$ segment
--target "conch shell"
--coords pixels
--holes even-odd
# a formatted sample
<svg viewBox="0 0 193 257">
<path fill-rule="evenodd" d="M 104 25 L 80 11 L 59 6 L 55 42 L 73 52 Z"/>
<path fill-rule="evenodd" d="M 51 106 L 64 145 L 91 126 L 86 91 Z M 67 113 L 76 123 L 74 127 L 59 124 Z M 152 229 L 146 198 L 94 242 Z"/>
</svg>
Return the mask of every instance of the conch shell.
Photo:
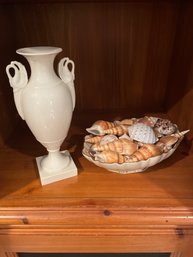
<svg viewBox="0 0 193 257">
<path fill-rule="evenodd" d="M 138 148 L 138 145 L 130 140 L 123 138 L 117 140 L 103 145 L 97 144 L 96 144 L 92 146 L 92 150 L 97 151 L 114 151 L 118 153 L 126 155 L 130 155 L 134 153 Z"/>
<path fill-rule="evenodd" d="M 162 148 L 163 148 L 164 152 L 168 152 L 172 147 L 173 145 L 177 143 L 177 142 L 182 140 L 185 134 L 189 132 L 189 130 L 185 130 L 187 131 L 184 131 L 170 135 L 161 137 L 159 141 L 155 144 L 158 146 Z"/>
<path fill-rule="evenodd" d="M 105 135 L 106 134 L 110 134 L 120 136 L 124 134 L 128 133 L 128 125 L 119 125 L 114 127 L 113 127 L 107 130 L 104 130 Z"/>
<path fill-rule="evenodd" d="M 113 122 L 110 122 L 102 120 L 99 120 L 95 122 L 91 127 L 86 129 L 87 131 L 88 132 L 95 135 L 104 135 L 104 130 L 106 130 L 116 126 Z"/>
<path fill-rule="evenodd" d="M 124 156 L 120 154 L 119 153 L 114 151 L 107 150 L 105 151 L 96 153 L 94 156 L 94 160 L 104 163 L 120 163 L 118 164 L 124 163 Z"/>
<path fill-rule="evenodd" d="M 146 125 L 142 123 L 137 123 L 133 125 L 128 127 L 128 132 L 130 137 L 134 140 L 144 143 L 149 144 L 153 144 L 158 140 L 152 128 L 151 127 Z"/>
<path fill-rule="evenodd" d="M 103 136 L 93 136 L 89 137 L 85 137 L 85 142 L 93 144 L 98 143 L 101 141 L 102 137 Z"/>
<path fill-rule="evenodd" d="M 145 144 L 145 145 L 135 152 L 131 156 L 127 157 L 126 162 L 135 162 L 149 159 L 149 158 L 163 154 L 162 153 L 162 152 L 161 148 L 156 145 L 150 144 Z"/>
</svg>

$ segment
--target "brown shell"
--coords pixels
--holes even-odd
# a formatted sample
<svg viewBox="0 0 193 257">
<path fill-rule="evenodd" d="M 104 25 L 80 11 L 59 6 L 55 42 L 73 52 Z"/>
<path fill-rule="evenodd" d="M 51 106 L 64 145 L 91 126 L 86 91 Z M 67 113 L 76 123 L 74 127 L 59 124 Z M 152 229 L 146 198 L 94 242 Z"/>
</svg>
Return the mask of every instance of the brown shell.
<svg viewBox="0 0 193 257">
<path fill-rule="evenodd" d="M 174 135 L 169 135 L 171 136 L 164 136 L 160 138 L 159 142 L 165 144 L 163 145 L 171 146 L 175 144 L 178 140 L 178 137 Z"/>
<path fill-rule="evenodd" d="M 113 122 L 110 122 L 102 120 L 99 120 L 95 122 L 91 127 L 86 129 L 89 133 L 96 135 L 104 135 L 104 130 L 106 130 L 116 126 Z"/>
<path fill-rule="evenodd" d="M 138 150 L 132 155 L 128 158 L 127 157 L 127 162 L 135 162 L 149 159 L 149 158 L 163 154 L 162 153 L 162 149 L 159 147 L 153 144 L 146 144 Z"/>
<path fill-rule="evenodd" d="M 185 134 L 189 132 L 189 130 L 187 130 L 185 131 L 180 132 L 170 135 L 161 137 L 159 141 L 155 144 L 158 146 L 162 149 L 163 149 L 164 152 L 168 152 L 173 146 L 173 145 L 177 143 L 177 142 L 180 143 L 180 142 L 183 138 Z"/>
<path fill-rule="evenodd" d="M 103 151 L 95 154 L 94 157 L 95 161 L 98 161 L 104 163 L 118 163 L 120 164 L 124 162 L 124 156 L 114 151 L 106 150 L 108 151 Z"/>
<path fill-rule="evenodd" d="M 93 145 L 92 150 L 97 151 L 114 151 L 121 154 L 130 155 L 134 153 L 138 148 L 138 145 L 135 143 L 127 139 L 123 138 L 122 138 L 115 141 L 102 145 L 97 144 Z"/>
<path fill-rule="evenodd" d="M 158 119 L 159 118 L 148 116 L 144 116 L 146 117 L 140 118 L 138 122 L 141 123 L 145 124 L 151 127 L 154 127 L 155 124 Z"/>
<path fill-rule="evenodd" d="M 128 131 L 128 126 L 126 125 L 119 125 L 117 126 L 107 130 L 104 130 L 105 135 L 106 134 L 110 134 L 120 136 L 127 133 Z"/>
<path fill-rule="evenodd" d="M 128 125 L 129 126 L 134 124 L 134 120 L 136 119 L 124 119 L 120 121 L 120 124 L 123 125 Z"/>
<path fill-rule="evenodd" d="M 115 126 L 116 125 L 112 122 L 107 121 L 103 120 L 99 120 L 94 123 L 96 125 L 97 124 L 98 125 L 105 130 L 111 128 Z"/>
<path fill-rule="evenodd" d="M 100 142 L 102 138 L 102 136 L 95 136 L 93 137 L 89 137 L 85 138 L 85 142 L 93 144 Z"/>
</svg>

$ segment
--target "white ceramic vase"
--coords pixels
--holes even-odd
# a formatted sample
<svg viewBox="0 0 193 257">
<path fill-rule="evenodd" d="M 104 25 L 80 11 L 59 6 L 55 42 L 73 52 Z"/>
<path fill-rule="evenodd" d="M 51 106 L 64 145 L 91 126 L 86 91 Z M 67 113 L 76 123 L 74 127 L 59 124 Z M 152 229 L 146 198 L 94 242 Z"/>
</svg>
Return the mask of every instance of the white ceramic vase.
<svg viewBox="0 0 193 257">
<path fill-rule="evenodd" d="M 14 61 L 5 68 L 9 79 L 10 84 L 13 88 L 14 98 L 17 109 L 22 119 L 24 119 L 37 140 L 47 149 L 49 155 L 36 158 L 42 185 L 77 175 L 77 169 L 68 151 L 60 152 L 60 147 L 67 135 L 71 121 L 73 110 L 75 105 L 74 74 L 74 62 L 68 58 L 64 58 L 59 62 L 58 69 L 59 78 L 56 74 L 53 67 L 54 58 L 63 49 L 54 47 L 31 47 L 27 48 L 23 48 L 16 51 L 19 54 L 24 56 L 29 62 L 31 70 L 31 75 L 29 79 L 25 68 L 20 62 Z M 12 69 L 14 70 L 12 75 Z"/>
</svg>

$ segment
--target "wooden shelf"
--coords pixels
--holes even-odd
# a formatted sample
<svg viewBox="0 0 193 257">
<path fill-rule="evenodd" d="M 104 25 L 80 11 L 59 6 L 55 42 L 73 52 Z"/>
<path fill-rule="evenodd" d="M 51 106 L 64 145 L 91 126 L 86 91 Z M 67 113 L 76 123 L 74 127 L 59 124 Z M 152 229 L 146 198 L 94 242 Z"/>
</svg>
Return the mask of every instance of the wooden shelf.
<svg viewBox="0 0 193 257">
<path fill-rule="evenodd" d="M 0 257 L 16 256 L 16 252 L 162 252 L 176 252 L 170 256 L 192 257 L 193 223 L 193 154 L 191 150 L 193 134 L 193 117 L 191 113 L 193 106 L 193 46 L 192 28 L 193 24 L 193 3 L 189 1 L 159 1 L 77 0 L 46 0 L 39 1 L 31 0 L 26 4 L 24 0 L 0 0 L 0 12 L 1 50 L 0 103 L 0 250 Z M 56 59 L 56 67 L 61 57 L 68 56 L 76 63 L 76 109 L 73 122 L 68 136 L 61 149 L 69 149 L 80 172 L 77 177 L 41 187 L 34 157 L 45 154 L 45 150 L 35 139 L 24 122 L 15 129 L 20 120 L 14 105 L 12 88 L 10 88 L 4 69 L 13 60 L 20 61 L 29 70 L 24 58 L 16 56 L 15 52 L 17 48 L 37 45 L 50 45 L 62 47 L 64 51 Z M 122 175 L 104 170 L 87 161 L 81 154 L 85 128 L 99 118 L 115 119 L 121 118 L 120 113 L 127 114 L 122 118 L 140 115 L 149 112 L 165 112 L 182 130 L 191 129 L 186 138 L 170 158 L 142 173 Z M 12 134 L 10 141 L 6 139 Z M 110 110 L 107 114 L 104 110 Z"/>
<path fill-rule="evenodd" d="M 41 187 L 34 158 L 39 155 L 44 154 L 43 149 L 30 132 L 25 123 L 21 123 L 12 137 L 0 151 L 0 199 L 0 245 L 3 241 L 6 251 L 31 251 L 37 241 L 33 237 L 38 234 L 38 238 L 51 243 L 52 238 L 55 234 L 60 235 L 58 244 L 49 246 L 42 244 L 36 245 L 36 251 L 102 252 L 153 251 L 174 251 L 181 248 L 188 235 L 193 227 L 193 218 L 192 214 L 193 208 L 193 171 L 192 167 L 193 155 L 189 154 L 187 146 L 184 141 L 170 158 L 142 173 L 123 175 L 113 173 L 98 167 L 86 160 L 81 153 L 83 140 L 85 133 L 85 122 L 80 121 L 80 116 L 78 121 L 73 121 L 69 135 L 62 148 L 69 149 L 78 168 L 78 177 L 68 179 Z M 20 246 L 19 236 L 24 240 L 24 245 Z M 124 238 L 120 248 L 120 237 Z M 156 240 L 153 246 L 151 240 Z M 84 239 L 89 240 L 86 244 Z"/>
</svg>

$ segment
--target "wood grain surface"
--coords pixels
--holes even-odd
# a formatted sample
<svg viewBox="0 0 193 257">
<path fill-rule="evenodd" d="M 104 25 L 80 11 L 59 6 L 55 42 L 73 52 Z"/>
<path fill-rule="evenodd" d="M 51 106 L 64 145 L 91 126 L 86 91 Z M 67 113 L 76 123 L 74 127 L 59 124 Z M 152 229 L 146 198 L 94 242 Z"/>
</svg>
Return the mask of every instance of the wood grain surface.
<svg viewBox="0 0 193 257">
<path fill-rule="evenodd" d="M 99 1 L 75 1 L 42 2 L 33 1 L 26 4 L 21 1 L 13 1 L 12 4 L 0 3 L 1 18 L 1 31 L 3 40 L 0 44 L 2 50 L 1 73 L 2 73 L 0 87 L 2 92 L 1 96 L 1 129 L 2 141 L 7 138 L 8 131 L 13 130 L 17 115 L 14 105 L 12 92 L 4 71 L 6 65 L 13 59 L 20 61 L 30 70 L 25 58 L 15 55 L 15 50 L 21 47 L 39 45 L 52 45 L 62 47 L 64 51 L 57 57 L 56 66 L 60 58 L 67 55 L 74 60 L 76 65 L 76 92 L 77 100 L 76 111 L 95 110 L 119 110 L 124 109 L 134 114 L 138 112 L 157 111 L 164 111 L 165 93 L 167 89 L 167 83 L 173 51 L 173 47 L 178 23 L 179 11 L 181 6 L 179 1 Z"/>
<path fill-rule="evenodd" d="M 170 158 L 142 173 L 122 175 L 106 171 L 87 161 L 81 153 L 86 127 L 99 118 L 115 119 L 134 116 L 149 112 L 166 112 L 173 121 L 180 125 L 180 129 L 193 129 L 192 107 L 193 55 L 192 47 L 193 5 L 190 1 L 104 1 L 29 1 L 26 5 L 25 1 L 0 1 L 1 58 L 0 71 L 0 241 L 0 256 L 15 256 L 17 251 L 74 252 L 174 252 L 173 256 L 191 256 L 192 251 L 191 244 L 193 237 L 193 157 L 191 152 L 192 142 L 192 130 L 185 140 Z M 64 51 L 56 58 L 55 69 L 60 58 L 67 55 L 74 60 L 76 65 L 76 90 L 77 102 L 72 125 L 67 139 L 61 149 L 69 149 L 78 168 L 79 176 L 41 187 L 34 158 L 46 153 L 23 122 L 16 127 L 19 120 L 13 100 L 13 95 L 5 73 L 5 66 L 12 60 L 18 60 L 26 66 L 30 76 L 30 70 L 26 60 L 14 54 L 17 48 L 35 45 L 51 45 L 63 47 Z M 14 132 L 11 138 L 7 141 L 12 131 Z"/>
<path fill-rule="evenodd" d="M 193 42 L 192 30 L 193 22 L 193 4 L 191 1 L 187 1 L 182 7 L 180 12 L 180 16 L 178 22 L 178 29 L 176 32 L 176 37 L 174 47 L 172 60 L 169 74 L 167 91 L 166 98 L 167 107 L 169 115 L 173 118 L 173 120 L 183 128 L 188 127 L 190 130 L 188 137 L 190 141 L 190 144 L 192 144 L 193 134 L 193 117 L 192 113 L 193 105 L 193 50 L 192 46 Z"/>
<path fill-rule="evenodd" d="M 78 168 L 78 176 L 42 187 L 40 183 L 34 157 L 45 154 L 44 150 L 27 129 L 25 123 L 21 124 L 6 146 L 0 150 L 0 247 L 6 252 L 28 251 L 33 252 L 37 251 L 54 252 L 163 252 L 174 252 L 182 250 L 193 235 L 193 184 L 192 156 L 188 151 L 184 142 L 170 158 L 142 173 L 124 175 L 113 173 L 98 167 L 86 160 L 81 153 L 83 140 L 85 133 L 85 127 L 84 123 L 80 126 L 80 116 L 78 122 L 74 119 L 67 139 L 63 145 L 63 149 L 69 149 Z"/>
</svg>

